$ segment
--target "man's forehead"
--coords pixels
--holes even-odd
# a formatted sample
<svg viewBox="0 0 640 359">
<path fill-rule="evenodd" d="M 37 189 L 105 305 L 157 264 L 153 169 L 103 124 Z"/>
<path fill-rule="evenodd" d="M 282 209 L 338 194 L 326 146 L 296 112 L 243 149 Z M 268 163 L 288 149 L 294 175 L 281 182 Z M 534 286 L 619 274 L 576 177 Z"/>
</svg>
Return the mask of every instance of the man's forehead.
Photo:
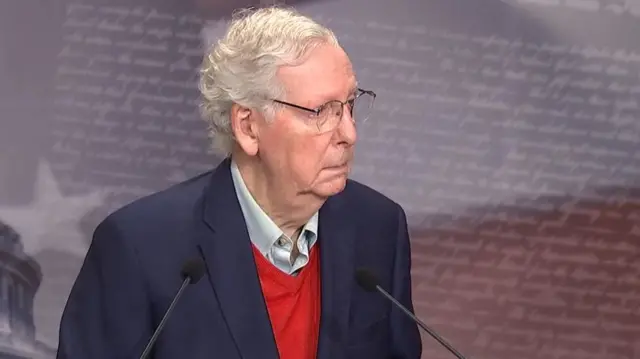
<svg viewBox="0 0 640 359">
<path fill-rule="evenodd" d="M 351 80 L 338 83 L 336 82 L 327 84 L 317 83 L 313 85 L 304 87 L 297 91 L 296 100 L 295 101 L 300 102 L 309 107 L 313 107 L 321 105 L 327 102 L 336 100 L 343 101 L 353 94 L 357 89 L 357 83 L 354 76 Z"/>
<path fill-rule="evenodd" d="M 346 95 L 355 90 L 358 84 L 354 72 L 348 73 L 345 72 L 343 76 L 326 76 L 324 77 L 320 76 L 317 80 L 302 84 L 306 93 L 310 95 L 322 97 L 323 96 Z"/>
<path fill-rule="evenodd" d="M 322 46 L 314 49 L 304 61 L 296 66 L 285 66 L 279 70 L 279 75 L 285 86 L 288 94 L 293 98 L 303 99 L 311 101 L 315 99 L 321 99 L 325 97 L 341 97 L 348 94 L 357 84 L 353 67 L 346 53 L 340 48 Z"/>
<path fill-rule="evenodd" d="M 354 71 L 344 71 L 341 75 L 333 74 L 327 74 L 323 77 L 322 74 L 312 74 L 312 76 L 302 76 L 297 78 L 296 81 L 291 82 L 285 87 L 289 97 L 301 101 L 318 104 L 318 101 L 344 100 L 344 97 L 348 96 L 357 90 L 358 84 Z"/>
</svg>

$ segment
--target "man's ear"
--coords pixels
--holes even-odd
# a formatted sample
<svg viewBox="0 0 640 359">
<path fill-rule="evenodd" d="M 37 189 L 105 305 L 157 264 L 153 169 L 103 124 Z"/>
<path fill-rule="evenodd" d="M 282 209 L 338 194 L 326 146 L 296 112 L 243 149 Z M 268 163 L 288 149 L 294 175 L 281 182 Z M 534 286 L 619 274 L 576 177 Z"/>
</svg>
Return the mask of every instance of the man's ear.
<svg viewBox="0 0 640 359">
<path fill-rule="evenodd" d="M 230 119 L 232 131 L 237 143 L 247 155 L 254 156 L 258 153 L 258 127 L 256 121 L 260 119 L 260 114 L 249 108 L 237 104 L 233 104 L 230 113 Z"/>
</svg>

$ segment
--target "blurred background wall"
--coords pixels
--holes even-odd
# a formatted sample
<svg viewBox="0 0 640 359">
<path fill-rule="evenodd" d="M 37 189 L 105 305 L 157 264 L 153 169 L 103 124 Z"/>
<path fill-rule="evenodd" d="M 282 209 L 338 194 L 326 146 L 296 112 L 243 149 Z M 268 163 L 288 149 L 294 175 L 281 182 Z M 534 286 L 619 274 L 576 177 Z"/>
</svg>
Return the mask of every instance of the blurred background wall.
<svg viewBox="0 0 640 359">
<path fill-rule="evenodd" d="M 413 248 L 414 299 L 420 316 L 471 358 L 503 358 L 640 359 L 640 118 L 640 0 L 309 0 L 289 3 L 334 29 L 352 58 L 362 86 L 378 93 L 375 116 L 359 129 L 359 144 L 353 178 L 372 186 L 402 204 L 409 215 Z M 59 318 L 96 224 L 119 206 L 214 167 L 221 159 L 207 153 L 205 127 L 197 112 L 196 70 L 204 50 L 221 35 L 234 6 L 257 5 L 258 1 L 192 0 L 18 0 L 0 2 L 0 358 L 54 358 Z M 424 337 L 424 359 L 449 358 L 449 354 L 430 338 Z"/>
</svg>

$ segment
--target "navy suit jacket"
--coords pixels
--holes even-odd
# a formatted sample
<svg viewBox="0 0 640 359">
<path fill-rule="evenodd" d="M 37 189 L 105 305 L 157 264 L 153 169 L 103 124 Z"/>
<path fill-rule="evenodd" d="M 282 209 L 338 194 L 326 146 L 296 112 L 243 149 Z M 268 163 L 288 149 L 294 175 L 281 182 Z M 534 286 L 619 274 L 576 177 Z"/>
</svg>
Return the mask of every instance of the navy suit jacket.
<svg viewBox="0 0 640 359">
<path fill-rule="evenodd" d="M 66 304 L 60 326 L 57 359 L 115 359 L 138 358 L 181 283 L 180 271 L 183 261 L 200 256 L 206 264 L 206 274 L 198 283 L 188 286 L 159 338 L 151 357 L 157 359 L 276 359 L 278 355 L 259 281 L 249 237 L 233 185 L 229 165 L 231 160 L 226 159 L 214 170 L 155 194 L 140 199 L 111 214 L 96 228 L 92 242 Z M 410 247 L 405 214 L 400 206 L 376 191 L 349 179 L 345 190 L 326 201 L 319 213 L 319 236 L 321 275 L 321 319 L 317 359 L 418 359 L 421 355 L 421 341 L 417 326 L 379 294 L 366 292 L 355 283 L 354 274 L 356 267 L 366 267 L 378 274 L 381 285 L 411 310 Z"/>
</svg>

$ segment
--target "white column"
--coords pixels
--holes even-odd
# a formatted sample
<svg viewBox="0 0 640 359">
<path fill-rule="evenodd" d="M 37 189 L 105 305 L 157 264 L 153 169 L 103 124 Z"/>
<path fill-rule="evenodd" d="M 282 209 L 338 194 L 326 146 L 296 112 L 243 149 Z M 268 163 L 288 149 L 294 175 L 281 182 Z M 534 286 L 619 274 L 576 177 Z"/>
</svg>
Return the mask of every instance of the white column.
<svg viewBox="0 0 640 359">
<path fill-rule="evenodd" d="M 5 268 L 0 267 L 0 327 L 0 332 L 5 333 L 11 333 L 10 322 L 10 318 L 9 297 L 9 280 L 10 282 L 9 274 L 3 269 Z"/>
</svg>

